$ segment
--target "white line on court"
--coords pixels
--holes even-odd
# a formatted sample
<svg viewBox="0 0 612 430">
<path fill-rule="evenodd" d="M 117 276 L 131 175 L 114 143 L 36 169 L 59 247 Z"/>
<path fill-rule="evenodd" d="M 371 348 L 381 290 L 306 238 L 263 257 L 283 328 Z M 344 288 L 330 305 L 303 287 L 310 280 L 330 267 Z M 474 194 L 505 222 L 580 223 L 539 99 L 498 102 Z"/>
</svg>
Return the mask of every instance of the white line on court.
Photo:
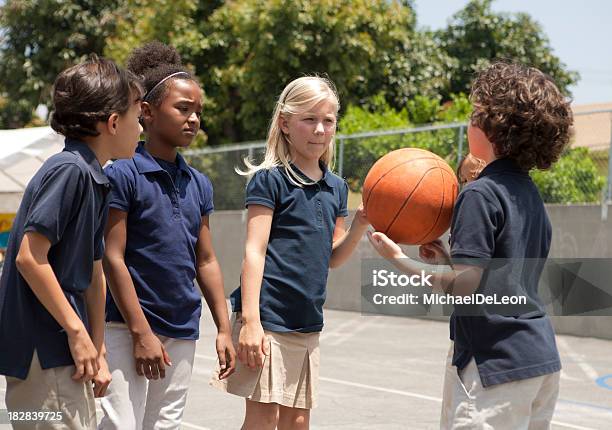
<svg viewBox="0 0 612 430">
<path fill-rule="evenodd" d="M 574 381 L 583 381 L 585 380 L 580 378 L 569 376 L 567 373 L 564 369 L 562 369 L 560 374 L 560 378 L 563 380 Z"/>
<path fill-rule="evenodd" d="M 562 338 L 557 337 L 557 343 L 561 345 L 564 350 L 566 350 L 567 355 L 572 359 L 591 380 L 596 380 L 599 376 L 596 370 L 589 364 L 584 360 L 583 355 L 577 353 L 571 348 L 566 340 Z"/>
<path fill-rule="evenodd" d="M 417 393 L 401 390 L 392 389 L 347 381 L 325 377 L 318 378 L 322 381 L 348 386 L 393 394 L 425 400 L 433 401 L 438 403 L 442 403 L 442 399 L 438 397 L 429 396 Z M 551 423 L 558 426 L 575 430 L 598 430 L 593 428 L 575 425 L 563 422 L 553 420 Z M 209 356 L 195 353 L 195 357 L 204 360 L 215 361 L 216 357 Z"/>
<path fill-rule="evenodd" d="M 204 427 L 193 424 L 184 421 L 183 420 L 181 424 L 183 428 L 184 427 L 193 429 L 198 430 L 211 430 L 210 428 L 206 427 Z"/>
<path fill-rule="evenodd" d="M 326 338 L 332 336 L 341 336 L 343 331 L 345 327 L 348 327 L 355 324 L 357 320 L 356 318 L 352 318 L 342 323 L 335 328 L 330 330 L 327 330 L 322 333 L 321 334 L 319 340 L 321 341 Z"/>
<path fill-rule="evenodd" d="M 324 377 L 320 377 L 319 380 L 337 384 L 354 387 L 367 389 L 410 397 L 416 398 L 424 400 L 434 401 L 439 403 L 443 402 L 441 398 L 430 396 L 420 394 L 406 391 L 374 386 L 366 384 L 356 383 L 332 378 Z"/>
<path fill-rule="evenodd" d="M 574 425 L 567 423 L 555 421 L 553 421 L 555 420 L 551 421 L 551 424 L 559 426 L 576 430 L 597 430 L 592 428 L 588 427 Z"/>
<path fill-rule="evenodd" d="M 334 346 L 339 345 L 354 336 L 358 333 L 362 331 L 368 326 L 373 324 L 378 321 L 382 317 L 378 316 L 374 316 L 376 317 L 371 317 L 367 320 L 359 323 L 355 325 L 353 329 L 344 334 L 340 334 L 335 340 L 331 340 L 327 343 Z"/>
</svg>

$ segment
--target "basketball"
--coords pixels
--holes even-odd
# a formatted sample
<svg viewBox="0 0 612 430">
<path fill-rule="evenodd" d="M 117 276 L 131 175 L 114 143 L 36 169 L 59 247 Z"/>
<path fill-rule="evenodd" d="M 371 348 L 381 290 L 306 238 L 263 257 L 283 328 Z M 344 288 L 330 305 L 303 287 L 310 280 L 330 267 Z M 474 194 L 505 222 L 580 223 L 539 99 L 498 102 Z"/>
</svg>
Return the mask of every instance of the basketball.
<svg viewBox="0 0 612 430">
<path fill-rule="evenodd" d="M 449 228 L 454 204 L 458 193 L 458 182 L 453 170 L 442 158 L 428 151 L 415 148 L 405 148 L 390 152 L 378 160 L 372 167 L 366 177 L 363 188 L 363 202 L 368 220 L 377 231 L 384 233 L 395 242 L 404 244 L 413 245 L 428 243 L 438 238 Z"/>
</svg>

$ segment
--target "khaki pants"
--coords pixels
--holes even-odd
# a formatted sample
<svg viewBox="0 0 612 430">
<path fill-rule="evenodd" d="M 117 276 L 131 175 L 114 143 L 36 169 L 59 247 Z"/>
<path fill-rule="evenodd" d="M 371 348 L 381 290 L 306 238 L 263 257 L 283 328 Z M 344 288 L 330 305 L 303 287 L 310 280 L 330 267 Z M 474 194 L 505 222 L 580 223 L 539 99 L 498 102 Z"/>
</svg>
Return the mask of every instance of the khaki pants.
<svg viewBox="0 0 612 430">
<path fill-rule="evenodd" d="M 558 395 L 560 372 L 492 386 L 486 388 L 482 386 L 475 360 L 472 358 L 467 366 L 460 371 L 452 364 L 453 346 L 451 345 L 447 361 L 444 383 L 443 402 L 440 430 L 549 430 Z"/>
<path fill-rule="evenodd" d="M 176 339 L 158 335 L 171 359 L 172 366 L 166 366 L 166 378 L 148 381 L 145 376 L 138 375 L 135 366 L 132 337 L 125 323 L 106 323 L 105 335 L 107 351 L 107 359 L 113 379 L 108 388 L 106 396 L 101 399 L 101 405 L 104 415 L 97 429 L 101 430 L 180 429 L 190 384 L 195 354 L 196 340 Z"/>
<path fill-rule="evenodd" d="M 36 413 L 40 418 L 44 412 L 46 416 L 38 420 L 13 420 L 12 425 L 14 430 L 45 430 L 66 429 L 77 430 L 84 429 L 91 430 L 96 428 L 96 417 L 94 396 L 92 383 L 75 382 L 72 378 L 76 368 L 72 365 L 42 370 L 36 351 L 34 353 L 27 378 L 23 380 L 7 376 L 6 400 L 7 410 L 11 412 L 23 411 Z"/>
</svg>

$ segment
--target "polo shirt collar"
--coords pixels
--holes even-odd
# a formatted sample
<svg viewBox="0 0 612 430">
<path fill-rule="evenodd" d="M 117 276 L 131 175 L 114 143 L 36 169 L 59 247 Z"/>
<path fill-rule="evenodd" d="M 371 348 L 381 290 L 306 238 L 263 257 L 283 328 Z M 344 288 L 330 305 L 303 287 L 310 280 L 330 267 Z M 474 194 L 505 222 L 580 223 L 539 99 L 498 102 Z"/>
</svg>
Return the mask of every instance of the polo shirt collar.
<svg viewBox="0 0 612 430">
<path fill-rule="evenodd" d="M 150 153 L 145 149 L 144 142 L 140 141 L 138 144 L 135 155 L 133 159 L 139 173 L 143 174 L 146 173 L 163 171 L 163 169 Z M 187 164 L 181 154 L 177 153 L 177 165 L 178 169 L 186 173 L 186 175 L 190 176 L 191 172 Z"/>
<path fill-rule="evenodd" d="M 528 175 L 528 173 L 521 169 L 512 159 L 508 158 L 500 158 L 502 159 L 497 159 L 488 164 L 481 172 L 478 177 L 479 178 L 492 175 L 498 173 L 504 172 L 517 174 Z"/>
<path fill-rule="evenodd" d="M 319 161 L 319 165 L 322 171 L 323 171 L 323 175 L 321 179 L 316 183 L 321 183 L 321 182 L 325 183 L 329 187 L 334 189 L 334 182 L 332 176 L 332 174 L 327 167 L 322 161 Z M 301 176 L 305 180 L 309 182 L 313 180 L 306 175 L 294 164 L 290 163 L 291 166 L 297 174 Z"/>
<path fill-rule="evenodd" d="M 84 160 L 92 177 L 97 184 L 104 185 L 109 184 L 109 180 L 103 171 L 102 167 L 97 159 L 95 154 L 87 144 L 76 139 L 66 138 L 64 150 L 79 156 Z"/>
</svg>

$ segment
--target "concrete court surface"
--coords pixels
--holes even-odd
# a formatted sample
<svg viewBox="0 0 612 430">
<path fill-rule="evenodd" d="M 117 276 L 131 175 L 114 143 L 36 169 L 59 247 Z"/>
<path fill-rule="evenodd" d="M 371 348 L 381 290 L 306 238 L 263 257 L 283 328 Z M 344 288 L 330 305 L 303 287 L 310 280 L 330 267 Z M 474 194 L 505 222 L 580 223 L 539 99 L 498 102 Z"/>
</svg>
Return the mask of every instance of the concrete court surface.
<svg viewBox="0 0 612 430">
<path fill-rule="evenodd" d="M 449 345 L 447 323 L 398 317 L 363 316 L 359 313 L 331 310 L 326 310 L 326 326 L 321 336 L 321 372 L 319 406 L 312 411 L 311 428 L 347 430 L 438 429 L 444 364 Z M 557 340 L 563 363 L 560 395 L 553 422 L 553 429 L 597 430 L 612 429 L 612 341 L 558 335 Z M 215 361 L 214 344 L 214 325 L 206 307 L 201 323 L 202 335 L 198 342 L 193 377 L 183 423 L 183 429 L 210 430 L 239 429 L 244 411 L 244 399 L 216 391 L 207 384 Z M 5 378 L 0 378 L 0 409 L 4 409 Z M 10 428 L 0 424 L 0 429 Z"/>
</svg>

